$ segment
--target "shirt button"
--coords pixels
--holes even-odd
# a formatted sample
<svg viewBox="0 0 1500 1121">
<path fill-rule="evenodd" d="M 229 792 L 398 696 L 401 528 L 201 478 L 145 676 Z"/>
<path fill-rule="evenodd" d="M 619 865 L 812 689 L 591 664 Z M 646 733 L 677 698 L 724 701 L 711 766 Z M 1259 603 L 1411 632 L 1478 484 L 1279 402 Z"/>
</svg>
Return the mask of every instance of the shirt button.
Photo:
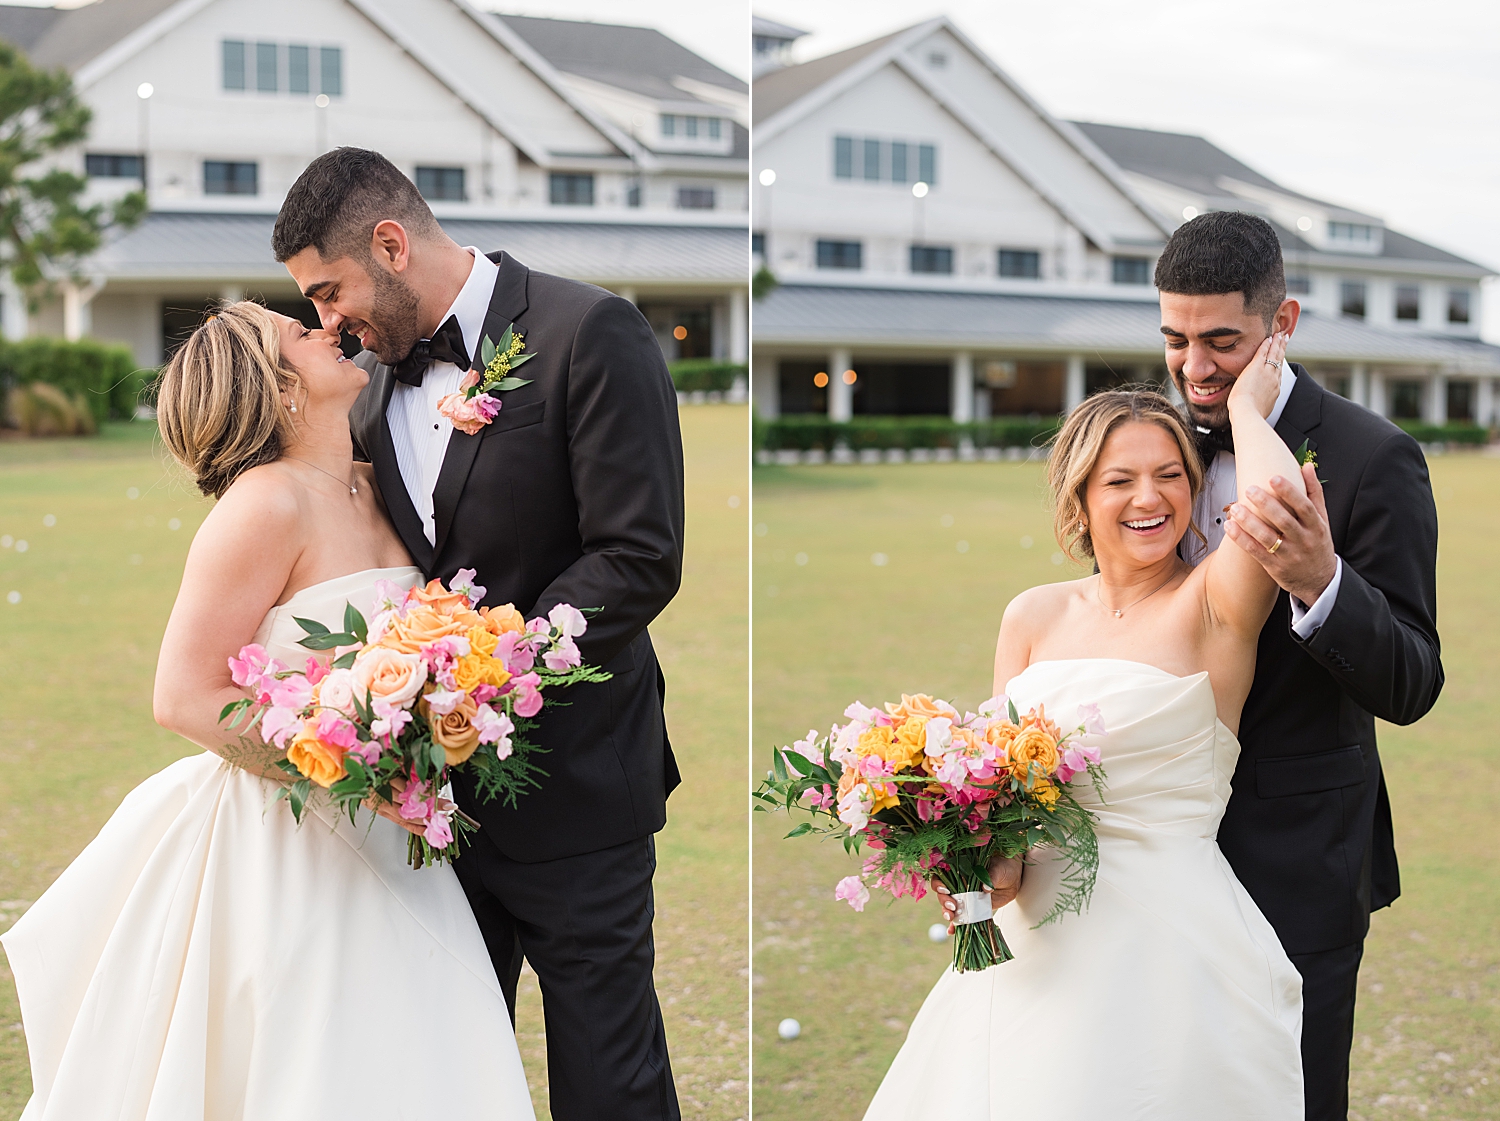
<svg viewBox="0 0 1500 1121">
<path fill-rule="evenodd" d="M 439 426 L 440 425 L 436 423 L 433 425 L 434 429 L 434 430 L 438 430 Z"/>
</svg>

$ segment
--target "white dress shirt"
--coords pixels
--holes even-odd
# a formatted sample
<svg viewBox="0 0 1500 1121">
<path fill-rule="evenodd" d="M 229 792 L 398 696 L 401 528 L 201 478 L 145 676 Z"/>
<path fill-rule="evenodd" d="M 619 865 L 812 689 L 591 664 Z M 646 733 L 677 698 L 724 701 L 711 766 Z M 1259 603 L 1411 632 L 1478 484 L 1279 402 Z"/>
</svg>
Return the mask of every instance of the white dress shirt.
<svg viewBox="0 0 1500 1121">
<path fill-rule="evenodd" d="M 425 536 L 435 546 L 436 537 L 433 493 L 453 430 L 452 422 L 438 413 L 437 404 L 443 396 L 457 392 L 466 372 L 450 362 L 433 362 L 428 365 L 421 385 L 415 387 L 396 381 L 386 412 L 402 481 L 421 520 Z M 474 257 L 471 272 L 455 301 L 437 322 L 441 325 L 451 316 L 456 317 L 468 353 L 475 361 L 499 268 L 475 247 L 464 247 Z"/>
<path fill-rule="evenodd" d="M 1183 549 L 1187 560 L 1195 566 L 1218 547 L 1224 536 L 1224 508 L 1238 499 L 1234 454 L 1221 450 L 1207 469 L 1203 485 L 1194 507 L 1194 521 L 1206 539 L 1206 545 L 1190 533 L 1184 538 Z M 1327 618 L 1337 597 L 1342 573 L 1342 560 L 1336 556 L 1336 571 L 1328 586 L 1316 602 L 1308 607 L 1292 596 L 1291 605 L 1293 631 L 1304 640 L 1310 639 Z M 1279 395 L 1267 420 L 1273 429 L 1279 421 L 1296 382 L 1296 377 L 1289 364 L 1283 360 Z"/>
</svg>

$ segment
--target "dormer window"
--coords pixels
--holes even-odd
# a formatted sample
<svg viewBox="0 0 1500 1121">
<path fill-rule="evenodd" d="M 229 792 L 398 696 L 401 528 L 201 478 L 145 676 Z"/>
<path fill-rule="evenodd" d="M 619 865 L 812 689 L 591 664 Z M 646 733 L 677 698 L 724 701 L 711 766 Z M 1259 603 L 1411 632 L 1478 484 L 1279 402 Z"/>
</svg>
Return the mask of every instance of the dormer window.
<svg viewBox="0 0 1500 1121">
<path fill-rule="evenodd" d="M 857 138 L 837 135 L 834 139 L 834 178 L 839 179 L 858 179 L 870 182 L 886 182 L 903 185 L 921 181 L 931 187 L 936 182 L 936 145 L 903 141 L 888 141 L 877 138 Z"/>
<path fill-rule="evenodd" d="M 661 138 L 677 148 L 710 147 L 716 149 L 722 148 L 720 143 L 724 135 L 724 120 L 718 117 L 684 114 L 665 114 L 660 114 L 659 125 Z"/>
<path fill-rule="evenodd" d="M 1374 227 L 1367 224 L 1329 221 L 1329 241 L 1340 241 L 1360 245 L 1367 245 L 1374 240 Z"/>
</svg>

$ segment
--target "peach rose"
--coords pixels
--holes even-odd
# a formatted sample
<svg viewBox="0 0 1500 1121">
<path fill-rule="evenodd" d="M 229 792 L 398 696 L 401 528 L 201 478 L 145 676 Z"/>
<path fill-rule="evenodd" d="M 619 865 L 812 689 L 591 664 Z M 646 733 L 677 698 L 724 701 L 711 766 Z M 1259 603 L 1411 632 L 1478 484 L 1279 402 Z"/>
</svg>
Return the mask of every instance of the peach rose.
<svg viewBox="0 0 1500 1121">
<path fill-rule="evenodd" d="M 925 694 L 909 695 L 903 694 L 900 704 L 887 703 L 885 706 L 894 723 L 900 724 L 912 716 L 921 716 L 929 718 L 955 715 L 951 707 Z"/>
<path fill-rule="evenodd" d="M 382 646 L 407 654 L 418 654 L 422 647 L 449 636 L 466 636 L 472 624 L 469 619 L 445 615 L 429 607 L 418 605 L 410 608 L 404 618 L 392 618 L 380 641 Z"/>
<path fill-rule="evenodd" d="M 409 594 L 416 601 L 446 615 L 452 615 L 461 610 L 470 610 L 469 600 L 465 594 L 444 589 L 440 580 L 434 579 L 423 588 L 413 588 Z"/>
<path fill-rule="evenodd" d="M 356 686 L 363 694 L 366 705 L 379 699 L 395 707 L 406 707 L 419 695 L 426 680 L 425 664 L 416 653 L 407 653 L 380 646 L 367 647 L 357 656 L 351 671 Z"/>
<path fill-rule="evenodd" d="M 315 703 L 323 707 L 332 709 L 348 716 L 353 714 L 355 679 L 349 669 L 334 669 L 329 672 L 315 688 L 313 699 Z"/>
<path fill-rule="evenodd" d="M 1060 758 L 1056 739 L 1042 728 L 1034 726 L 1023 729 L 1010 744 L 1010 754 L 1012 773 L 1018 780 L 1025 781 L 1032 763 L 1037 764 L 1041 775 L 1050 776 L 1056 771 Z"/>
<path fill-rule="evenodd" d="M 478 745 L 479 732 L 472 722 L 477 712 L 477 705 L 467 695 L 450 713 L 440 716 L 429 711 L 428 718 L 434 740 L 444 749 L 447 764 L 452 767 L 463 763 L 472 755 Z"/>
<path fill-rule="evenodd" d="M 525 619 L 512 604 L 504 604 L 495 607 L 481 608 L 479 613 L 483 618 L 485 626 L 497 636 L 508 632 L 523 633 L 525 628 Z"/>
<path fill-rule="evenodd" d="M 316 734 L 316 723 L 307 720 L 287 748 L 287 757 L 297 768 L 302 775 L 321 787 L 326 789 L 346 774 L 343 762 L 344 750 L 319 739 Z"/>
</svg>

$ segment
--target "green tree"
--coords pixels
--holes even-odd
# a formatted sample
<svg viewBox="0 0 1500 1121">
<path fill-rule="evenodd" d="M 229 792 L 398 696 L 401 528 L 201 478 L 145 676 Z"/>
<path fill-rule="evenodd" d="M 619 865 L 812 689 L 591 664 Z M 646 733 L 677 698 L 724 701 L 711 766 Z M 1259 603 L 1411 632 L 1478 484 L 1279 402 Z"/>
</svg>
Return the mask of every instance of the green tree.
<svg viewBox="0 0 1500 1121">
<path fill-rule="evenodd" d="M 147 208 L 144 192 L 135 190 L 111 205 L 82 206 L 80 198 L 88 183 L 84 177 L 47 164 L 48 156 L 86 139 L 92 111 L 77 98 L 70 76 L 64 70 L 39 70 L 14 46 L 0 41 L 0 266 L 9 268 L 17 284 L 35 301 L 53 282 L 75 272 L 81 259 L 98 248 L 107 229 L 136 225 Z"/>
</svg>

